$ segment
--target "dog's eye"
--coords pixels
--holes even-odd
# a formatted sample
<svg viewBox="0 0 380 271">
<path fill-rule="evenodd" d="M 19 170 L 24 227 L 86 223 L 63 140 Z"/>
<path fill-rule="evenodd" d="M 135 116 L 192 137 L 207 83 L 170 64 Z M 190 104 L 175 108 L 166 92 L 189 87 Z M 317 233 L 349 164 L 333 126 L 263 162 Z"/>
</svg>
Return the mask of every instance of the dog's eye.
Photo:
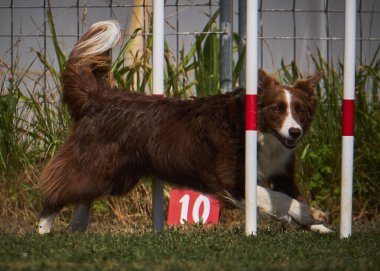
<svg viewBox="0 0 380 271">
<path fill-rule="evenodd" d="M 295 110 L 298 115 L 304 115 L 305 114 L 305 110 L 301 107 L 296 107 Z"/>
<path fill-rule="evenodd" d="M 271 110 L 276 113 L 278 113 L 282 110 L 281 109 L 279 105 L 275 105 L 271 107 Z"/>
</svg>

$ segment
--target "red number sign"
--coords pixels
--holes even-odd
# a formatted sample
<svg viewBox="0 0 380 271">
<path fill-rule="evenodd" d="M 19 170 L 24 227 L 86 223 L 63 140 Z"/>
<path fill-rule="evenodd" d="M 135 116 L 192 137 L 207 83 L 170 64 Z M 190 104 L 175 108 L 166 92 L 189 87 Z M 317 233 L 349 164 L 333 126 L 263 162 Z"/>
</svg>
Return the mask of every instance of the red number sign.
<svg viewBox="0 0 380 271">
<path fill-rule="evenodd" d="M 207 223 L 218 224 L 219 220 L 219 216 L 220 204 L 218 200 L 209 195 L 204 194 L 190 190 L 183 190 L 173 189 L 170 193 L 170 198 L 168 214 L 168 224 L 172 225 L 188 223 L 201 223 L 205 224 Z"/>
</svg>

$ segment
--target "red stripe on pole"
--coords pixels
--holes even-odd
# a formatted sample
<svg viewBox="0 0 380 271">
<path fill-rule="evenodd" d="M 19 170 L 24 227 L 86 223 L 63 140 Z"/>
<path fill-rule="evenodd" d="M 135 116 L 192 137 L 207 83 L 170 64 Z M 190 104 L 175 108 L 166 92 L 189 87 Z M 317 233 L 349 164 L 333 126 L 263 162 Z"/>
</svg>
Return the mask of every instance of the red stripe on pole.
<svg viewBox="0 0 380 271">
<path fill-rule="evenodd" d="M 342 112 L 343 110 L 342 117 L 342 135 L 345 136 L 353 136 L 354 134 L 354 100 L 343 100 L 343 105 Z"/>
<path fill-rule="evenodd" d="M 255 94 L 246 94 L 246 131 L 256 131 L 257 129 L 257 95 Z"/>
</svg>

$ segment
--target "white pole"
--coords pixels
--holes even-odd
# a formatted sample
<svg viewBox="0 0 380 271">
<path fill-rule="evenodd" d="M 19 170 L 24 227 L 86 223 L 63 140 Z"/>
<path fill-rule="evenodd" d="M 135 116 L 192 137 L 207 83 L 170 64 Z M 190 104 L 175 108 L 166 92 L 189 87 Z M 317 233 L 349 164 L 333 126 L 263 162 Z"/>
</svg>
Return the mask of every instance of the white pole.
<svg viewBox="0 0 380 271">
<path fill-rule="evenodd" d="M 153 3 L 153 95 L 164 95 L 164 0 L 154 0 Z M 156 232 L 164 230 L 164 194 L 163 183 L 161 180 L 155 179 L 153 182 L 153 230 Z"/>
<path fill-rule="evenodd" d="M 352 221 L 352 205 L 353 183 L 353 171 L 354 149 L 354 110 L 355 88 L 355 60 L 356 26 L 356 0 L 345 0 L 345 32 L 344 67 L 344 85 L 343 106 L 342 129 L 342 169 L 341 192 L 341 210 L 340 214 L 341 218 L 340 229 L 340 236 L 345 239 L 351 235 Z"/>
<path fill-rule="evenodd" d="M 246 235 L 257 235 L 257 118 L 257 81 L 258 67 L 257 63 L 258 25 L 258 0 L 249 0 L 247 3 L 247 30 L 246 53 L 246 123 L 245 156 L 245 214 L 246 218 L 245 231 Z"/>
</svg>

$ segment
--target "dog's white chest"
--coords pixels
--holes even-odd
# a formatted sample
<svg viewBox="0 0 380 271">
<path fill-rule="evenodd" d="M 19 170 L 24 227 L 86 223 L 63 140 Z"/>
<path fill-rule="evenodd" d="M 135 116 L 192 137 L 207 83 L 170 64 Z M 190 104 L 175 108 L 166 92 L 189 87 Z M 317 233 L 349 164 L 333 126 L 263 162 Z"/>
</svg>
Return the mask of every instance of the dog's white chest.
<svg viewBox="0 0 380 271">
<path fill-rule="evenodd" d="M 266 185 L 268 177 L 278 174 L 286 173 L 287 167 L 288 162 L 293 151 L 285 148 L 275 137 L 269 134 L 260 134 L 258 138 L 258 143 L 260 147 L 258 155 L 258 180 L 261 185 Z"/>
</svg>

